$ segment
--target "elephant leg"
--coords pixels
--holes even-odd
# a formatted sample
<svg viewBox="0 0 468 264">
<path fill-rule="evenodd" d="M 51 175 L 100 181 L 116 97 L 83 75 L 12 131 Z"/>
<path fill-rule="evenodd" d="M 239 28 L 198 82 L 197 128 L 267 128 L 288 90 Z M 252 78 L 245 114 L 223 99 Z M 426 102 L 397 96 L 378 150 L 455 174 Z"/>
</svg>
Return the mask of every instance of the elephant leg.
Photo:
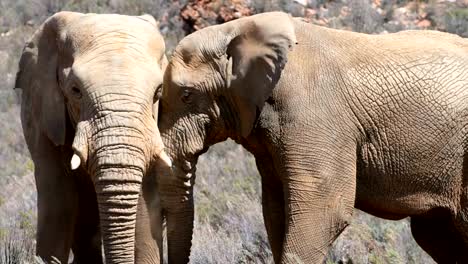
<svg viewBox="0 0 468 264">
<path fill-rule="evenodd" d="M 465 254 L 462 252 L 466 252 L 466 248 L 462 239 L 456 232 L 455 228 L 453 225 L 451 216 L 447 213 L 445 214 L 433 214 L 429 216 L 419 216 L 411 217 L 411 231 L 414 238 L 419 245 L 438 263 L 468 263 L 465 261 L 461 261 L 460 257 L 463 258 L 460 254 Z"/>
<path fill-rule="evenodd" d="M 156 264 L 163 263 L 162 242 L 163 241 L 162 234 L 162 217 L 160 203 L 156 191 L 156 185 L 154 173 L 149 173 L 143 178 L 142 190 L 139 199 L 136 223 L 136 230 L 135 263 Z"/>
<path fill-rule="evenodd" d="M 323 139 L 313 144 L 305 144 L 301 142 L 294 146 L 307 146 L 307 149 L 286 149 L 287 155 L 283 157 L 285 191 L 286 225 L 284 242 L 281 263 L 322 263 L 331 244 L 350 222 L 354 209 L 354 204 L 356 184 L 356 151 L 349 145 L 336 146 L 324 144 L 334 144 L 331 140 Z"/>
<path fill-rule="evenodd" d="M 99 219 L 99 215 L 96 195 L 93 184 L 88 176 L 84 177 L 78 177 L 82 180 L 79 184 L 79 209 L 77 221 L 75 227 L 74 241 L 73 242 L 72 248 L 74 256 L 74 263 L 78 264 L 83 263 L 99 264 L 103 263 L 102 254 L 102 246 Z"/>
<path fill-rule="evenodd" d="M 457 263 L 468 263 L 468 232 L 467 234 L 468 222 L 467 224 L 466 219 L 465 217 L 462 224 L 457 221 L 458 222 L 455 226 L 457 230 L 456 236 L 461 238 L 455 240 L 457 244 L 456 248 L 458 249 L 457 252 Z"/>
<path fill-rule="evenodd" d="M 468 188 L 465 187 L 463 191 L 462 190 L 463 196 L 461 203 L 461 208 L 458 213 L 454 218 L 454 226 L 457 232 L 456 233 L 462 238 L 458 240 L 458 257 L 457 259 L 458 263 L 468 263 Z"/>
<path fill-rule="evenodd" d="M 36 186 L 38 195 L 37 200 L 38 209 L 36 254 L 45 261 L 49 262 L 56 258 L 62 263 L 67 263 L 73 239 L 74 229 L 78 209 L 78 196 L 74 180 L 72 176 L 65 173 L 61 157 L 62 153 L 50 144 L 46 138 L 41 143 L 38 148 L 41 152 L 36 152 L 32 151 L 35 168 L 35 174 Z"/>
<path fill-rule="evenodd" d="M 271 162 L 266 162 L 262 161 L 257 163 L 257 167 L 262 178 L 262 199 L 263 217 L 275 263 L 279 263 L 281 258 L 281 254 L 283 243 L 285 223 L 284 201 L 283 186 L 276 174 Z"/>
</svg>

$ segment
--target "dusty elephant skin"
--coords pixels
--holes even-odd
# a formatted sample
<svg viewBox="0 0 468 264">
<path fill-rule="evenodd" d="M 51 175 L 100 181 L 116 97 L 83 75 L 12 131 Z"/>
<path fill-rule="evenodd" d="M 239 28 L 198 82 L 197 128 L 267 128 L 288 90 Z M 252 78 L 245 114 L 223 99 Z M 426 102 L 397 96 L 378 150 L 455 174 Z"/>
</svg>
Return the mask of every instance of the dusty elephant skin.
<svg viewBox="0 0 468 264">
<path fill-rule="evenodd" d="M 174 165 L 170 171 L 161 167 L 161 203 L 167 215 L 169 262 L 186 263 L 189 259 L 193 222 L 193 190 L 195 167 L 198 156 L 211 145 L 231 137 L 254 154 L 261 177 L 264 221 L 276 263 L 322 263 L 329 246 L 352 220 L 353 207 L 387 219 L 398 219 L 411 216 L 412 233 L 417 241 L 436 261 L 446 263 L 468 263 L 468 195 L 466 166 L 468 113 L 468 41 L 457 36 L 433 31 L 410 31 L 385 35 L 368 35 L 318 27 L 290 17 L 283 13 L 266 13 L 203 29 L 188 36 L 179 43 L 165 72 L 163 93 L 161 98 L 158 124 L 165 147 Z"/>
<path fill-rule="evenodd" d="M 35 176 L 38 194 L 37 255 L 49 262 L 54 257 L 63 263 L 67 263 L 70 249 L 74 252 L 74 263 L 103 263 L 101 249 L 101 236 L 107 263 L 135 263 L 135 225 L 137 221 L 137 261 L 142 264 L 148 256 L 150 261 L 159 262 L 159 252 L 153 237 L 160 243 L 157 231 L 151 232 L 144 198 L 151 194 L 139 196 L 142 181 L 154 182 L 154 176 L 149 168 L 163 158 L 162 143 L 157 128 L 154 109 L 156 88 L 161 88 L 163 73 L 166 63 L 164 42 L 158 30 L 156 21 L 150 16 L 135 17 L 116 15 L 103 15 L 60 12 L 49 18 L 35 33 L 23 50 L 15 87 L 23 89 L 21 119 L 25 137 L 35 166 Z M 154 220 L 158 215 L 157 210 L 152 209 Z"/>
</svg>

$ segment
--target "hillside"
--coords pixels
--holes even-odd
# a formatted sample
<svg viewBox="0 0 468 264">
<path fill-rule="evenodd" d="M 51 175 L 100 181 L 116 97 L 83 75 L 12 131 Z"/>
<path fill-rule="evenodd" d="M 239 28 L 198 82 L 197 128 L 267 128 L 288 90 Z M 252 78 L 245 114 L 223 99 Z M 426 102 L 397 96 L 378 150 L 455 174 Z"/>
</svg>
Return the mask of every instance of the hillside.
<svg viewBox="0 0 468 264">
<path fill-rule="evenodd" d="M 468 38 L 468 0 L 442 0 L 420 1 L 392 0 L 340 0 L 334 1 L 318 0 L 199 0 L 186 2 L 186 0 L 32 0 L 1 0 L 0 5 L 0 120 L 2 124 L 0 131 L 0 263 L 21 263 L 33 261 L 36 195 L 32 171 L 33 167 L 23 138 L 19 115 L 19 95 L 13 89 L 18 60 L 24 43 L 47 17 L 60 10 L 103 13 L 118 13 L 134 15 L 149 13 L 160 21 L 160 29 L 165 38 L 168 56 L 180 39 L 194 31 L 204 27 L 264 11 L 281 10 L 304 17 L 312 23 L 329 27 L 375 34 L 382 34 L 408 29 L 435 29 L 455 33 Z M 272 259 L 261 215 L 260 179 L 252 156 L 240 146 L 230 141 L 214 146 L 200 158 L 197 171 L 196 194 L 196 226 L 191 261 L 195 263 L 271 263 Z M 432 263 L 431 259 L 419 248 L 411 236 L 408 220 L 396 221 L 381 220 L 356 210 L 356 219 L 334 244 L 329 253 L 327 263 Z"/>
</svg>

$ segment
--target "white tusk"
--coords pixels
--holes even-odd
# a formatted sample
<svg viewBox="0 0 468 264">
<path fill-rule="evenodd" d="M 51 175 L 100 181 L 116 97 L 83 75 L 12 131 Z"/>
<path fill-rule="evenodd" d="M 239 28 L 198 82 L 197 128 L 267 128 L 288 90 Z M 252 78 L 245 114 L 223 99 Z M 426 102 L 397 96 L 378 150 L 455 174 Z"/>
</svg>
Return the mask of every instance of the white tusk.
<svg viewBox="0 0 468 264">
<path fill-rule="evenodd" d="M 170 168 L 172 167 L 172 162 L 170 158 L 166 153 L 167 152 L 161 151 L 160 155 L 160 159 Z"/>
<path fill-rule="evenodd" d="M 81 159 L 80 158 L 77 154 L 73 154 L 71 161 L 71 170 L 75 170 L 79 167 L 81 163 Z"/>
</svg>

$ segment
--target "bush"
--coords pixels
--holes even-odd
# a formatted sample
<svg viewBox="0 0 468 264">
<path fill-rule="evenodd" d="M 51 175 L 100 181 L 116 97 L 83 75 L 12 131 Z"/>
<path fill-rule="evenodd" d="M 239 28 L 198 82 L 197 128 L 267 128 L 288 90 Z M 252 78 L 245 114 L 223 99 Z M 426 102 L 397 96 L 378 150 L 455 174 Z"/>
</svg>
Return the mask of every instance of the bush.
<svg viewBox="0 0 468 264">
<path fill-rule="evenodd" d="M 451 33 L 457 34 L 464 37 L 468 37 L 468 8 L 456 8 L 454 9 L 449 11 L 445 16 L 446 30 Z"/>
<path fill-rule="evenodd" d="M 35 216 L 30 212 L 20 212 L 10 226 L 6 227 L 0 227 L 0 263 L 5 264 L 32 263 L 35 259 L 35 220 Z"/>
</svg>

